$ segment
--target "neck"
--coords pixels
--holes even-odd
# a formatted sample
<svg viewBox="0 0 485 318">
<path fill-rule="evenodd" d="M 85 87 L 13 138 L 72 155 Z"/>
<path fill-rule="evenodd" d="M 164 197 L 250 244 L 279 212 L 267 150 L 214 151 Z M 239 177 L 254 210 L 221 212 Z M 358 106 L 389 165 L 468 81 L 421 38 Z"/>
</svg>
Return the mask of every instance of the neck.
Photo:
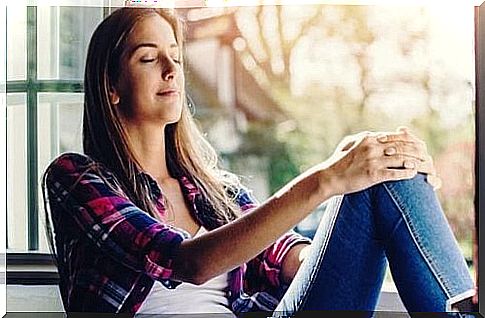
<svg viewBox="0 0 485 318">
<path fill-rule="evenodd" d="M 159 182 L 171 179 L 168 169 L 165 154 L 165 125 L 158 125 L 144 124 L 142 125 L 125 122 L 125 126 L 136 158 L 141 165 L 143 170 Z"/>
</svg>

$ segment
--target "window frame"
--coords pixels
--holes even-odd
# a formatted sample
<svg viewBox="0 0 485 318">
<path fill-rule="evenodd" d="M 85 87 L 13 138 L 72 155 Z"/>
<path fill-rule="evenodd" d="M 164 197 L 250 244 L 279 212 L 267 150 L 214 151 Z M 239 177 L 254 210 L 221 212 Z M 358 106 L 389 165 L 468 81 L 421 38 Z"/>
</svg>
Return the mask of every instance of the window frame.
<svg viewBox="0 0 485 318">
<path fill-rule="evenodd" d="M 485 266 L 479 266 L 479 259 L 485 255 L 483 240 L 480 235 L 480 226 L 485 220 L 483 214 L 485 210 L 485 198 L 480 197 L 480 193 L 485 189 L 485 152 L 483 151 L 485 148 L 485 86 L 481 83 L 485 83 L 485 67 L 483 63 L 485 60 L 485 2 L 480 5 L 475 7 L 475 57 L 476 111 L 475 119 L 476 131 L 475 170 L 475 198 L 474 202 L 475 208 L 475 250 L 477 254 L 474 259 L 477 277 L 477 292 L 479 293 L 480 286 L 479 277 L 485 277 Z M 481 302 L 478 298 L 478 312 L 482 314 L 485 312 L 485 301 Z"/>
<path fill-rule="evenodd" d="M 26 79 L 24 80 L 7 81 L 6 88 L 8 93 L 26 93 L 26 107 L 27 123 L 26 127 L 27 143 L 27 162 L 28 160 L 27 172 L 27 251 L 37 251 L 39 248 L 39 224 L 38 219 L 39 213 L 38 190 L 38 142 L 37 138 L 38 130 L 38 96 L 42 93 L 80 93 L 84 92 L 83 80 L 43 80 L 38 78 L 37 67 L 38 67 L 37 50 L 37 6 L 27 6 L 27 25 L 26 52 L 27 56 Z M 7 238 L 7 249 L 8 247 L 8 236 Z"/>
<path fill-rule="evenodd" d="M 40 208 L 38 196 L 39 187 L 38 160 L 38 109 L 39 95 L 43 93 L 84 93 L 84 87 L 83 80 L 47 79 L 38 79 L 38 34 L 37 30 L 38 16 L 37 6 L 26 6 L 27 17 L 26 42 L 26 76 L 24 80 L 6 80 L 6 93 L 26 93 L 26 110 L 27 170 L 27 249 L 21 252 L 9 251 L 8 246 L 8 225 L 6 229 L 6 245 L 7 284 L 46 285 L 54 285 L 58 283 L 58 276 L 52 254 L 39 251 L 39 212 Z M 19 270 L 21 266 L 32 266 L 31 265 L 52 267 L 54 269 L 47 271 Z M 102 17 L 109 15 L 111 11 L 110 0 L 103 0 Z M 6 9 L 8 15 L 8 5 Z"/>
</svg>

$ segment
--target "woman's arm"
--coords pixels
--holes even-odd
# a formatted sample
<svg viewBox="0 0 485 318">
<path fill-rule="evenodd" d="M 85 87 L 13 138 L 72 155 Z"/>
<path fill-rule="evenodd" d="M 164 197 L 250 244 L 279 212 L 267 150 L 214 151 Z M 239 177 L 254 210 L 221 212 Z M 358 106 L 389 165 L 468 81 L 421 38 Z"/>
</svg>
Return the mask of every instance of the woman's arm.
<svg viewBox="0 0 485 318">
<path fill-rule="evenodd" d="M 195 284 L 201 284 L 218 275 L 231 270 L 255 257 L 281 236 L 290 230 L 318 206 L 323 201 L 331 196 L 331 187 L 323 186 L 330 183 L 322 180 L 324 178 L 319 171 L 308 171 L 258 207 L 236 220 L 195 239 L 184 240 L 174 254 L 172 279 L 191 282 Z"/>
<path fill-rule="evenodd" d="M 407 133 L 400 133 L 383 142 L 379 141 L 375 135 L 368 135 L 362 138 L 345 151 L 340 150 L 330 160 L 315 166 L 296 178 L 257 208 L 235 221 L 195 239 L 184 240 L 175 252 L 173 262 L 173 279 L 200 284 L 216 276 L 228 271 L 253 258 L 266 248 L 279 237 L 291 229 L 324 201 L 334 195 L 355 192 L 384 181 L 414 178 L 426 154 Z M 397 150 L 392 154 L 386 153 L 390 147 Z M 288 272 L 294 271 L 288 268 Z"/>
</svg>

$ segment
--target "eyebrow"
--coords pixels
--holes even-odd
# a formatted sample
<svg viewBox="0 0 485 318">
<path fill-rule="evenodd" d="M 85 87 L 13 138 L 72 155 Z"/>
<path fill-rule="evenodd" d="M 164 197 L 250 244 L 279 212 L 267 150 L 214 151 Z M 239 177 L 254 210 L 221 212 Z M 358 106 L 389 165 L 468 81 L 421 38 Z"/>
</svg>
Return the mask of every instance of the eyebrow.
<svg viewBox="0 0 485 318">
<path fill-rule="evenodd" d="M 154 43 L 141 43 L 137 45 L 131 50 L 129 55 L 131 56 L 132 55 L 140 48 L 145 47 L 158 48 L 158 45 Z M 173 48 L 178 48 L 178 44 L 176 43 L 172 43 L 170 46 L 171 50 Z"/>
</svg>

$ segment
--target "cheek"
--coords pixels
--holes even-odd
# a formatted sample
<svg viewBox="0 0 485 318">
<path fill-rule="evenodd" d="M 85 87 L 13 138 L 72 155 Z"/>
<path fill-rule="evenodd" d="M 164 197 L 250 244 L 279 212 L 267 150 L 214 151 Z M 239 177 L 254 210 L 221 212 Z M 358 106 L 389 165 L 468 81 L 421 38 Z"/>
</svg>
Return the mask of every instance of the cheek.
<svg viewBox="0 0 485 318">
<path fill-rule="evenodd" d="M 178 67 L 177 65 L 176 80 L 179 84 L 184 84 L 185 80 L 184 68 L 180 65 Z"/>
<path fill-rule="evenodd" d="M 125 100 L 130 103 L 134 103 L 144 101 L 153 97 L 153 92 L 157 91 L 153 86 L 154 81 L 150 81 L 148 77 L 140 77 L 138 78 L 134 78 L 127 83 L 124 87 L 123 92 L 126 98 Z"/>
<path fill-rule="evenodd" d="M 117 87 L 118 93 L 120 96 L 122 102 L 128 102 L 132 100 L 133 96 L 136 91 L 136 89 L 137 81 L 133 80 L 131 74 L 122 73 L 117 83 Z"/>
</svg>

